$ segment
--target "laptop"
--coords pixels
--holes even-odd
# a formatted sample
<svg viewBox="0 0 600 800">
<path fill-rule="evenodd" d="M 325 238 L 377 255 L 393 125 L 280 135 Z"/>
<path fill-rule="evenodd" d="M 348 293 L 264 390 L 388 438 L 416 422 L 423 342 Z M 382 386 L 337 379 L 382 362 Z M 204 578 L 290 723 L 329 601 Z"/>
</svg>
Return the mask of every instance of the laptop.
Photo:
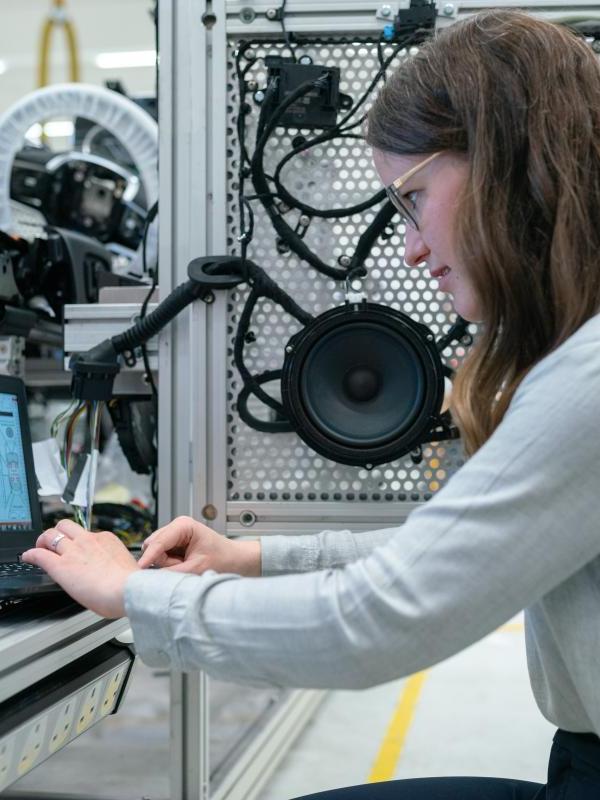
<svg viewBox="0 0 600 800">
<path fill-rule="evenodd" d="M 44 571 L 37 567 L 23 563 L 19 560 L 20 554 L 34 546 L 42 530 L 40 506 L 37 494 L 37 482 L 34 466 L 25 387 L 21 379 L 0 375 L 0 601 L 62 590 Z"/>
</svg>

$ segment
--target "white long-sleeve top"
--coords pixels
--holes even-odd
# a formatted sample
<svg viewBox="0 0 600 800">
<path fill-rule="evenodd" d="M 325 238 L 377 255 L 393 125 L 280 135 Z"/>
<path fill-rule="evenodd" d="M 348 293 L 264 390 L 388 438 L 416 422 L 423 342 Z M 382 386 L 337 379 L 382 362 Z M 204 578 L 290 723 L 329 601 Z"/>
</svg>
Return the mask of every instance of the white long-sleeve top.
<svg viewBox="0 0 600 800">
<path fill-rule="evenodd" d="M 532 369 L 518 389 L 502 423 L 488 441 L 432 499 L 410 515 L 401 527 L 371 533 L 327 532 L 314 536 L 262 538 L 263 578 L 250 578 L 212 573 L 196 576 L 164 571 L 139 571 L 128 578 L 125 601 L 139 654 L 150 665 L 183 670 L 203 669 L 222 680 L 297 687 L 362 688 L 412 673 L 449 657 L 482 637 L 525 608 L 527 652 L 532 688 L 544 716 L 567 731 L 600 733 L 600 314 L 586 323 L 576 334 Z"/>
</svg>

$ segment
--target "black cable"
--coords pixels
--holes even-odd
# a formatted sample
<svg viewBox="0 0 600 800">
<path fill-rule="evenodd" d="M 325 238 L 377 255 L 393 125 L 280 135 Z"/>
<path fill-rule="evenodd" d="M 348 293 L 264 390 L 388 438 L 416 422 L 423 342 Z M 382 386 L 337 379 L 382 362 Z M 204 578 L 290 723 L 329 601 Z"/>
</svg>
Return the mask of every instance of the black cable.
<svg viewBox="0 0 600 800">
<path fill-rule="evenodd" d="M 158 333 L 176 316 L 188 305 L 206 293 L 206 288 L 193 280 L 189 280 L 174 289 L 158 306 L 154 311 L 144 318 L 139 320 L 136 325 L 122 333 L 114 336 L 109 341 L 117 355 L 133 351 Z"/>
<path fill-rule="evenodd" d="M 147 255 L 147 240 L 149 228 L 152 222 L 156 218 L 158 211 L 158 202 L 155 202 L 148 212 L 145 222 L 142 240 L 142 261 L 144 274 L 148 274 Z M 146 343 L 141 344 L 141 349 L 145 372 L 153 396 L 156 401 L 158 397 L 156 387 L 150 366 Z M 158 279 L 158 265 L 152 270 L 152 284 L 142 304 L 140 312 L 140 318 L 144 319 L 146 315 L 149 302 L 156 288 Z"/>
<path fill-rule="evenodd" d="M 342 208 L 321 210 L 307 204 L 292 196 L 282 184 L 279 176 L 285 165 L 300 152 L 309 149 L 301 145 L 290 152 L 279 162 L 273 177 L 277 195 L 281 201 L 309 216 L 327 219 L 337 219 L 347 217 L 364 211 L 383 201 L 386 196 L 385 190 L 381 190 L 371 197 L 353 206 Z M 334 136 L 322 136 L 322 141 L 330 141 L 340 138 L 364 139 L 363 137 L 355 134 L 347 134 L 341 133 Z"/>
<path fill-rule="evenodd" d="M 363 211 L 382 201 L 385 195 L 383 190 L 367 200 L 349 208 L 320 210 L 304 203 L 290 194 L 281 182 L 280 175 L 283 168 L 289 161 L 297 155 L 319 144 L 339 138 L 352 138 L 363 139 L 360 135 L 349 134 L 345 132 L 351 130 L 363 122 L 366 115 L 351 125 L 347 130 L 344 126 L 364 103 L 371 93 L 380 79 L 385 77 L 388 68 L 399 52 L 407 46 L 413 38 L 412 34 L 405 37 L 396 45 L 391 55 L 386 59 L 381 61 L 380 68 L 373 78 L 365 91 L 359 99 L 334 128 L 297 146 L 278 163 L 273 178 L 277 192 L 282 201 L 291 207 L 311 216 L 331 219 L 349 216 Z M 378 45 L 383 41 L 381 36 Z"/>
<path fill-rule="evenodd" d="M 317 144 L 339 138 L 363 138 L 351 132 L 363 123 L 366 114 L 352 121 L 396 56 L 413 39 L 411 34 L 397 44 L 389 57 L 384 60 L 381 40 L 378 46 L 380 68 L 365 91 L 334 128 L 302 143 L 280 161 L 272 178 L 266 174 L 263 163 L 265 147 L 287 108 L 308 92 L 319 89 L 328 78 L 327 72 L 315 80 L 305 82 L 275 106 L 278 85 L 276 77 L 270 80 L 262 103 L 256 130 L 256 142 L 253 156 L 249 157 L 245 142 L 246 130 L 245 118 L 247 113 L 246 99 L 247 89 L 246 76 L 251 63 L 241 70 L 240 60 L 250 43 L 242 45 L 235 56 L 240 102 L 237 126 L 239 144 L 238 199 L 240 214 L 241 269 L 251 289 L 241 314 L 234 341 L 234 362 L 244 384 L 237 399 L 237 408 L 240 419 L 255 430 L 274 433 L 293 430 L 281 403 L 261 388 L 266 384 L 280 379 L 282 370 L 269 370 L 253 376 L 245 365 L 244 351 L 254 310 L 259 299 L 268 296 L 306 326 L 313 317 L 306 313 L 256 265 L 246 259 L 248 245 L 252 239 L 254 222 L 251 200 L 259 200 L 265 209 L 277 233 L 289 248 L 319 271 L 337 280 L 365 276 L 364 263 L 376 241 L 389 225 L 396 212 L 390 202 L 383 205 L 361 236 L 347 270 L 334 268 L 321 261 L 303 242 L 304 229 L 301 235 L 287 224 L 276 204 L 278 200 L 311 216 L 334 218 L 362 212 L 385 199 L 384 191 L 348 209 L 315 209 L 291 196 L 280 182 L 281 171 L 292 158 Z M 268 421 L 258 419 L 248 409 L 248 399 L 253 395 L 275 413 L 277 419 Z M 246 196 L 243 184 L 250 172 L 255 194 Z M 275 191 L 270 191 L 269 180 L 275 184 Z M 250 222 L 246 226 L 246 213 Z"/>
<path fill-rule="evenodd" d="M 305 82 L 287 96 L 277 107 L 257 142 L 251 165 L 251 171 L 254 188 L 270 218 L 274 228 L 286 245 L 302 259 L 306 261 L 318 271 L 336 280 L 346 280 L 349 270 L 329 266 L 314 254 L 299 235 L 291 228 L 278 211 L 268 185 L 263 166 L 264 149 L 266 144 L 280 119 L 288 107 L 310 91 L 320 86 L 322 81 L 328 78 L 325 73 L 320 79 Z M 358 273 L 369 252 L 361 245 L 362 239 L 373 241 L 373 224 L 381 218 L 378 214 L 374 222 L 362 236 L 352 261 L 352 269 Z M 394 212 L 390 204 L 385 205 L 389 207 L 384 216 L 391 218 Z M 375 239 L 384 230 L 384 226 L 376 232 Z M 357 261 L 357 252 L 362 260 Z"/>
<path fill-rule="evenodd" d="M 294 48 L 291 43 L 291 37 L 289 32 L 287 31 L 285 23 L 285 12 L 287 0 L 282 0 L 282 4 L 278 10 L 278 14 L 281 25 L 282 31 L 286 44 L 292 55 L 294 62 L 298 61 L 297 60 L 296 53 Z"/>
<path fill-rule="evenodd" d="M 141 350 L 145 373 L 151 390 L 155 417 L 158 425 L 158 394 L 151 368 L 146 343 L 142 343 Z M 142 242 L 142 262 L 144 274 L 148 273 L 147 256 L 147 242 L 148 232 L 152 221 L 156 218 L 158 211 L 158 200 L 149 210 L 145 221 Z M 150 471 L 151 475 L 150 488 L 151 494 L 154 504 L 154 528 L 158 527 L 158 506 L 157 465 L 151 465 Z M 148 305 L 157 285 L 158 279 L 158 260 L 152 272 L 152 285 L 141 306 L 140 315 L 142 319 L 146 316 Z"/>
</svg>

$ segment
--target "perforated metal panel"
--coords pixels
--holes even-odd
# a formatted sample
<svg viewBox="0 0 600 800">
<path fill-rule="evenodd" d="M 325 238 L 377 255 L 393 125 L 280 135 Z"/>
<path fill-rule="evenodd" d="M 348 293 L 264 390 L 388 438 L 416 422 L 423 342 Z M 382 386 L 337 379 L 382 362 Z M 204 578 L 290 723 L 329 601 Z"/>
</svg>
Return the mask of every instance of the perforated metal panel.
<svg viewBox="0 0 600 800">
<path fill-rule="evenodd" d="M 247 294 L 243 288 L 231 294 L 229 310 L 228 435 L 228 499 L 232 501 L 298 501 L 417 502 L 428 499 L 462 463 L 461 442 L 451 441 L 424 447 L 422 463 L 415 465 L 409 457 L 371 470 L 337 464 L 315 454 L 294 434 L 264 434 L 248 428 L 237 416 L 236 397 L 243 386 L 233 362 L 232 341 Z M 358 138 L 329 141 L 302 153 L 288 163 L 281 175 L 289 192 L 306 203 L 322 209 L 348 207 L 363 201 L 381 189 L 366 143 Z M 454 317 L 451 300 L 436 292 L 424 269 L 407 267 L 403 258 L 403 226 L 395 223 L 372 249 L 366 264 L 369 273 L 363 284 L 369 300 L 398 309 L 430 327 L 438 338 L 446 330 Z M 325 277 L 292 254 L 278 251 L 276 233 L 260 204 L 254 201 L 255 231 L 247 256 L 260 265 L 306 310 L 315 316 L 344 302 L 344 286 Z M 356 100 L 365 92 L 379 66 L 376 42 L 339 39 L 300 44 L 295 55 L 309 55 L 314 63 L 341 68 L 340 90 Z M 270 301 L 259 302 L 250 328 L 257 339 L 245 347 L 246 363 L 252 374 L 282 367 L 285 344 L 301 325 Z M 325 262 L 339 269 L 339 258 L 353 253 L 360 235 L 373 219 L 378 207 L 342 220 L 312 219 L 304 241 Z M 228 251 L 239 252 L 238 175 L 239 144 L 235 133 L 239 102 L 235 69 L 236 41 L 231 41 L 229 50 L 228 121 Z M 245 78 L 264 90 L 267 73 L 263 61 L 266 54 L 286 55 L 284 44 L 265 41 L 256 43 L 250 51 L 254 57 Z M 314 132 L 277 128 L 267 147 L 264 164 L 268 173 L 293 148 L 292 141 L 300 132 L 310 137 Z M 246 115 L 247 147 L 252 154 L 260 105 L 249 96 L 251 111 Z M 454 368 L 465 354 L 463 346 L 445 352 Z M 253 414 L 268 420 L 270 411 L 258 401 L 250 405 Z M 296 210 L 286 213 L 286 221 L 294 228 L 301 214 Z M 265 388 L 279 399 L 277 383 Z M 401 51 L 396 58 L 406 58 L 406 51 Z M 252 193 L 250 180 L 245 193 Z M 363 108 L 368 108 L 374 94 Z"/>
</svg>

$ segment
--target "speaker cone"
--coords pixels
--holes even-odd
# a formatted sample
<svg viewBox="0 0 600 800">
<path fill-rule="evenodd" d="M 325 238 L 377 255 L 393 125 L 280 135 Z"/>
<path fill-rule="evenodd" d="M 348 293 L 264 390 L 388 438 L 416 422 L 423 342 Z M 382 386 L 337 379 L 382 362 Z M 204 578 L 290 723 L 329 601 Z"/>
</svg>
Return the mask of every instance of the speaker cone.
<svg viewBox="0 0 600 800">
<path fill-rule="evenodd" d="M 438 423 L 444 388 L 442 365 L 431 331 L 404 314 L 385 306 L 363 303 L 340 307 L 320 315 L 291 339 L 287 346 L 282 375 L 282 397 L 285 410 L 299 436 L 316 452 L 339 463 L 364 466 L 388 462 L 407 454 L 425 440 L 426 434 Z"/>
</svg>

